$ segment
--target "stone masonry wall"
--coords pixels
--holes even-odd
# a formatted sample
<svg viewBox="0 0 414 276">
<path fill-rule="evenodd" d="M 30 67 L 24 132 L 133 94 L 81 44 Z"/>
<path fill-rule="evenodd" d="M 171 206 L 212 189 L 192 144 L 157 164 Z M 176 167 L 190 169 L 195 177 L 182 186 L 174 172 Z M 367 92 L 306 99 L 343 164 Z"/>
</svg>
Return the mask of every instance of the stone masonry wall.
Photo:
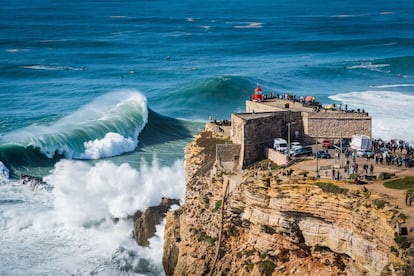
<svg viewBox="0 0 414 276">
<path fill-rule="evenodd" d="M 280 166 L 283 166 L 287 164 L 287 155 L 283 153 L 270 148 L 266 148 L 265 153 L 266 157 L 275 163 Z"/>
<path fill-rule="evenodd" d="M 232 129 L 231 138 L 234 143 L 241 143 L 240 166 L 244 167 L 259 159 L 263 159 L 265 156 L 265 148 L 269 148 L 273 146 L 273 139 L 279 137 L 288 139 L 288 130 L 287 123 L 292 122 L 290 129 L 291 135 L 291 141 L 295 141 L 295 132 L 297 131 L 299 138 L 303 135 L 303 128 L 302 119 L 299 112 L 281 111 L 280 112 L 268 113 L 264 117 L 262 113 L 259 115 L 249 114 L 247 119 L 247 114 L 232 114 Z"/>
<path fill-rule="evenodd" d="M 342 137 L 345 138 L 350 138 L 356 134 L 362 134 L 372 137 L 372 130 L 371 126 L 372 124 L 371 117 L 364 113 L 348 113 L 332 112 L 324 113 L 323 111 L 318 113 L 309 113 L 303 112 L 304 130 L 305 134 L 316 139 L 329 138 L 337 139 Z"/>
<path fill-rule="evenodd" d="M 244 127 L 243 129 L 244 124 L 244 120 L 235 114 L 233 112 L 231 115 L 231 134 L 230 132 L 231 139 L 233 143 L 242 145 L 243 147 L 243 140 L 244 134 L 243 136 Z"/>
<path fill-rule="evenodd" d="M 219 144 L 217 145 L 216 146 L 216 160 L 219 164 L 222 167 L 234 169 L 239 163 L 241 146 L 240 144 Z"/>
<path fill-rule="evenodd" d="M 279 137 L 288 140 L 288 123 L 290 123 L 290 141 L 298 141 L 305 144 L 314 143 L 314 139 L 319 140 L 325 138 L 337 139 L 340 138 L 350 138 L 356 134 L 360 134 L 372 136 L 371 125 L 371 118 L 365 113 L 321 111 L 321 112 L 303 112 L 298 111 L 284 110 L 269 112 L 263 112 L 263 108 L 267 108 L 266 105 L 254 102 L 249 102 L 248 108 L 256 107 L 262 112 L 232 114 L 232 118 L 231 139 L 233 143 L 241 145 L 240 158 L 240 165 L 242 168 L 257 160 L 265 158 L 265 148 L 273 146 L 273 139 Z"/>
</svg>

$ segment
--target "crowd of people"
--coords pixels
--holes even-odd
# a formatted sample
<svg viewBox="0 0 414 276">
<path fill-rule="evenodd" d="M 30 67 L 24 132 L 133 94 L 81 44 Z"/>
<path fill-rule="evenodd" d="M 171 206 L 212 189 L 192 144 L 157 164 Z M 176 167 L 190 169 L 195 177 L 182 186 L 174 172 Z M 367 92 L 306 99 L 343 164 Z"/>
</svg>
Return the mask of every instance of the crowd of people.
<svg viewBox="0 0 414 276">
<path fill-rule="evenodd" d="M 414 150 L 412 145 L 401 140 L 393 140 L 386 142 L 380 139 L 372 141 L 372 149 L 375 154 L 374 155 L 375 163 L 381 165 L 386 164 L 384 165 L 390 166 L 405 167 L 409 168 L 414 166 Z"/>
<path fill-rule="evenodd" d="M 322 110 L 332 110 L 345 112 L 349 112 L 366 113 L 364 109 L 349 109 L 347 104 L 343 105 L 334 103 L 323 106 L 320 102 L 316 101 L 316 97 L 312 96 L 299 96 L 292 94 L 284 93 L 280 94 L 271 92 L 270 94 L 263 94 L 263 100 L 272 99 L 278 99 L 282 100 L 291 101 L 295 103 L 302 103 L 303 106 L 313 107 L 314 111 L 318 112 Z"/>
</svg>

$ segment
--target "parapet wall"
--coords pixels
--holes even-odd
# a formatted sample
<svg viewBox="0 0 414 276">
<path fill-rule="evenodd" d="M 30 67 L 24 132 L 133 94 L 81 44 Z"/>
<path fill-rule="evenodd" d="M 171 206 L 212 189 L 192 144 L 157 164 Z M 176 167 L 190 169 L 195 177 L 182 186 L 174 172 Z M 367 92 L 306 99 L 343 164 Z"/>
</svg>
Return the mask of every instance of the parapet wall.
<svg viewBox="0 0 414 276">
<path fill-rule="evenodd" d="M 326 112 L 322 111 L 317 113 L 302 112 L 304 131 L 305 134 L 316 139 L 329 138 L 337 139 L 338 138 L 351 138 L 352 135 L 361 134 L 372 137 L 372 123 L 371 118 L 366 113 L 342 112 Z"/>
<path fill-rule="evenodd" d="M 284 166 L 288 164 L 288 160 L 287 155 L 281 152 L 279 152 L 271 148 L 266 148 L 265 151 L 265 156 L 269 159 L 275 163 L 280 166 Z"/>
<path fill-rule="evenodd" d="M 246 112 L 250 113 L 251 112 L 258 112 L 256 113 L 263 112 L 268 112 L 283 111 L 283 109 L 278 108 L 274 106 L 267 105 L 260 102 L 248 101 L 246 101 Z"/>
</svg>

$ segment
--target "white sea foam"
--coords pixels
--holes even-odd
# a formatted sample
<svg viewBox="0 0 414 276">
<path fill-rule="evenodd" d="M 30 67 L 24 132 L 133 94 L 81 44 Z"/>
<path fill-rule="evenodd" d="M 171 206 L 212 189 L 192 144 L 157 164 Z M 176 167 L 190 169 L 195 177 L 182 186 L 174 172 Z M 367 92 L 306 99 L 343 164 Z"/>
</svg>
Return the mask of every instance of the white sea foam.
<svg viewBox="0 0 414 276">
<path fill-rule="evenodd" d="M 396 13 L 391 11 L 387 11 L 385 12 L 381 12 L 380 15 L 392 15 Z"/>
<path fill-rule="evenodd" d="M 13 53 L 24 52 L 29 50 L 26 49 L 12 48 L 10 49 L 6 49 L 6 52 Z"/>
<path fill-rule="evenodd" d="M 383 45 L 387 46 L 390 46 L 398 44 L 398 42 L 391 42 L 390 43 L 386 43 Z"/>
<path fill-rule="evenodd" d="M 95 139 L 94 141 L 90 141 L 84 142 L 85 152 L 80 154 L 80 159 L 99 159 L 104 157 L 108 157 L 120 155 L 120 154 L 133 151 L 136 147 L 139 141 L 130 137 L 125 138 L 121 135 L 117 133 L 107 133 L 103 139 Z"/>
<path fill-rule="evenodd" d="M 261 28 L 263 27 L 263 23 L 257 22 L 248 22 L 244 25 L 238 25 L 234 26 L 234 28 L 241 29 L 250 29 Z"/>
<path fill-rule="evenodd" d="M 0 162 L 0 184 L 1 184 L 8 181 L 9 177 L 9 170 L 4 164 L 1 160 Z"/>
<path fill-rule="evenodd" d="M 122 19 L 131 18 L 129 16 L 117 15 L 112 15 L 114 16 L 109 16 L 109 18 L 118 19 Z"/>
<path fill-rule="evenodd" d="M 382 85 L 370 85 L 370 87 L 375 88 L 390 88 L 407 87 L 414 87 L 414 84 L 386 84 Z"/>
<path fill-rule="evenodd" d="M 402 139 L 414 143 L 414 120 L 411 119 L 414 117 L 414 110 L 412 106 L 414 102 L 414 95 L 406 94 L 398 92 L 388 91 L 363 91 L 359 92 L 353 92 L 334 95 L 328 98 L 347 104 L 349 108 L 362 108 L 369 113 L 372 118 L 372 132 L 374 137 L 390 140 L 396 138 Z"/>
<path fill-rule="evenodd" d="M 63 66 L 45 65 L 25 65 L 27 66 L 22 66 L 22 68 L 36 70 L 55 71 L 70 71 L 68 70 L 75 71 L 82 71 L 87 69 L 85 68 L 75 67 L 67 66 Z"/>
<path fill-rule="evenodd" d="M 108 161 L 101 161 L 93 166 L 83 161 L 63 160 L 57 163 L 52 173 L 44 178 L 48 184 L 53 186 L 53 190 L 32 190 L 29 186 L 14 184 L 0 185 L 0 198 L 9 200 L 0 204 L 0 241 L 2 248 L 0 255 L 1 262 L 0 275 L 36 275 L 106 275 L 137 274 L 150 271 L 154 275 L 163 275 L 162 265 L 163 225 L 157 226 L 156 236 L 150 239 L 150 248 L 140 248 L 131 237 L 133 227 L 131 219 L 125 219 L 137 210 L 143 210 L 160 202 L 162 196 L 184 199 L 184 182 L 183 161 L 177 161 L 170 167 L 161 167 L 155 157 L 151 164 L 143 163 L 139 170 L 132 169 L 128 164 L 116 165 Z M 120 219 L 116 224 L 114 218 Z"/>
<path fill-rule="evenodd" d="M 347 14 L 341 14 L 337 15 L 333 15 L 329 17 L 338 18 L 346 18 L 357 17 L 357 15 Z"/>
<path fill-rule="evenodd" d="M 96 222 L 106 218 L 124 218 L 138 210 L 144 210 L 149 206 L 158 204 L 162 196 L 173 198 L 183 198 L 184 192 L 183 187 L 184 180 L 183 175 L 182 162 L 177 162 L 171 167 L 161 167 L 155 159 L 151 165 L 144 163 L 139 172 L 132 168 L 126 163 L 118 166 L 108 161 L 99 162 L 94 166 L 78 161 L 63 160 L 57 163 L 51 175 L 45 177 L 46 182 L 54 186 L 53 193 L 55 197 L 54 209 L 59 213 L 59 217 L 66 222 L 77 225 L 84 225 L 92 222 Z"/>
<path fill-rule="evenodd" d="M 346 67 L 348 69 L 365 69 L 373 71 L 382 71 L 381 68 L 385 67 L 389 67 L 389 64 L 374 64 L 371 62 L 365 62 L 360 64 Z"/>
</svg>

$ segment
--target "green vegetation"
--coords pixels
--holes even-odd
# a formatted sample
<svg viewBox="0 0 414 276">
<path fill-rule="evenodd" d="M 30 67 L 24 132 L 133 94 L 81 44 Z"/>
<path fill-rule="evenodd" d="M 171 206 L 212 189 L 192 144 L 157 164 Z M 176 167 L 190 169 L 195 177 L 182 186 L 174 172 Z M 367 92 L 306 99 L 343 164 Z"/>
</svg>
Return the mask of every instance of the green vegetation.
<svg viewBox="0 0 414 276">
<path fill-rule="evenodd" d="M 401 190 L 410 189 L 414 189 L 414 177 L 410 176 L 407 176 L 401 179 L 397 179 L 390 181 L 385 182 L 384 185 L 384 186 L 388 188 Z"/>
<path fill-rule="evenodd" d="M 252 260 L 246 260 L 244 264 L 246 268 L 247 271 L 250 272 L 253 270 L 254 266 L 254 264 L 250 261 Z"/>
<path fill-rule="evenodd" d="M 262 275 L 271 276 L 276 266 L 273 262 L 269 260 L 266 260 L 258 263 L 258 268 Z"/>
<path fill-rule="evenodd" d="M 379 199 L 375 199 L 374 202 L 374 203 L 377 208 L 378 209 L 382 209 L 385 205 L 385 204 L 389 203 L 387 201 Z"/>
<path fill-rule="evenodd" d="M 393 246 L 391 246 L 390 249 L 391 252 L 398 256 L 399 254 L 398 250 Z"/>
<path fill-rule="evenodd" d="M 212 132 L 208 131 L 203 131 L 205 132 L 201 132 L 200 136 L 196 141 L 196 145 L 203 148 L 203 149 L 200 153 L 204 153 L 204 160 L 203 164 L 199 170 L 196 173 L 197 176 L 206 174 L 212 168 L 215 161 L 216 151 L 216 145 L 219 144 L 226 144 L 226 140 L 221 139 L 213 137 L 213 136 Z"/>
<path fill-rule="evenodd" d="M 214 245 L 217 240 L 217 238 L 212 237 L 206 234 L 206 231 L 205 233 L 204 231 L 199 234 L 198 241 L 205 241 L 212 245 Z"/>
<path fill-rule="evenodd" d="M 395 173 L 380 172 L 380 175 L 379 173 L 378 178 L 379 180 L 383 180 L 390 179 L 390 178 L 395 176 Z"/>
<path fill-rule="evenodd" d="M 401 248 L 406 249 L 410 247 L 410 243 L 407 240 L 407 238 L 402 236 L 396 235 L 394 239 L 394 240 Z"/>
<path fill-rule="evenodd" d="M 213 211 L 214 212 L 215 212 L 221 207 L 222 201 L 223 200 L 217 200 L 215 203 L 215 205 Z"/>
<path fill-rule="evenodd" d="M 339 194 L 347 194 L 349 190 L 345 188 L 341 188 L 331 183 L 319 182 L 317 182 L 316 185 L 322 189 L 325 192 Z"/>
<path fill-rule="evenodd" d="M 351 180 L 356 180 L 354 179 L 358 176 L 355 174 L 350 174 L 348 178 Z"/>
</svg>

